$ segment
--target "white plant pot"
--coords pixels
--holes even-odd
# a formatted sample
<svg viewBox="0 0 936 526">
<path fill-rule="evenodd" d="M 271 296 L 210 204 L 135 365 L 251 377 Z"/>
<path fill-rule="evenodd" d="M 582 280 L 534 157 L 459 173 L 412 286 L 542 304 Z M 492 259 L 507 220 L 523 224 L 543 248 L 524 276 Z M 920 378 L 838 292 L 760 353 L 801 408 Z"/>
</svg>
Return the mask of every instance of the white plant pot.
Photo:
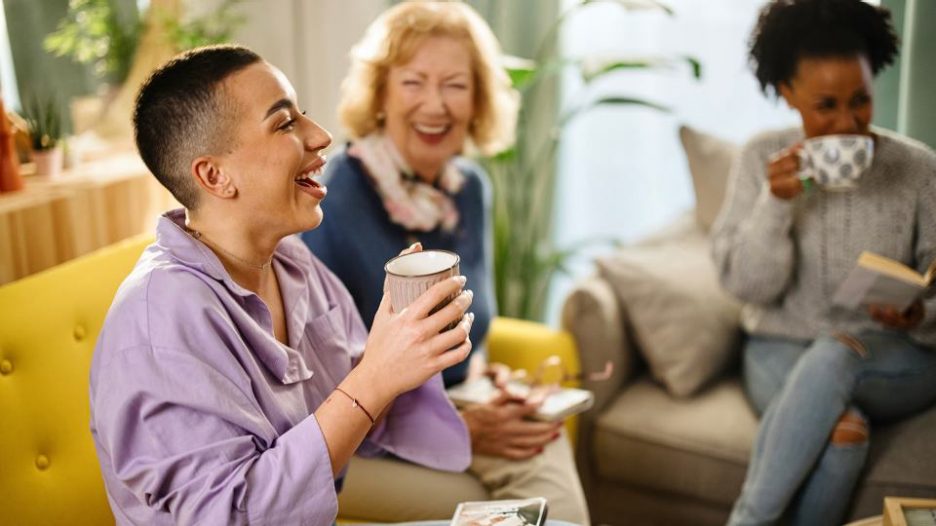
<svg viewBox="0 0 936 526">
<path fill-rule="evenodd" d="M 33 159 L 36 166 L 36 175 L 47 177 L 54 179 L 61 176 L 63 169 L 63 150 L 61 146 L 57 146 L 49 150 L 33 151 Z"/>
</svg>

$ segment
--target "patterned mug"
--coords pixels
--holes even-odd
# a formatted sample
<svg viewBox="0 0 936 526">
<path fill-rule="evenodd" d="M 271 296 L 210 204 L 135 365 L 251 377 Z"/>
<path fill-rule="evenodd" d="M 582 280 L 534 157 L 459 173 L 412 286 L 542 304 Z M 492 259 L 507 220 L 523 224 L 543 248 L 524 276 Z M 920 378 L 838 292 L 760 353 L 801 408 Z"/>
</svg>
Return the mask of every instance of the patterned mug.
<svg viewBox="0 0 936 526">
<path fill-rule="evenodd" d="M 847 190 L 855 188 L 859 179 L 871 164 L 874 151 L 874 143 L 872 137 L 861 135 L 827 135 L 804 140 L 803 147 L 799 152 L 800 167 L 799 172 L 800 179 L 813 179 L 822 189 L 833 190 Z"/>
</svg>

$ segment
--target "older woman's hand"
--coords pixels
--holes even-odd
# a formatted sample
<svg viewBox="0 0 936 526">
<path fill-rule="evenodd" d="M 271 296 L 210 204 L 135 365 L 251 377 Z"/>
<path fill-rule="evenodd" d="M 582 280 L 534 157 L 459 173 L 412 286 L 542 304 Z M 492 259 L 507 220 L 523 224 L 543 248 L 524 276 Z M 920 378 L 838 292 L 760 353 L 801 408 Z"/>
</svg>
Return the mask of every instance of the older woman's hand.
<svg viewBox="0 0 936 526">
<path fill-rule="evenodd" d="M 919 299 L 902 312 L 893 306 L 885 305 L 870 305 L 868 308 L 869 315 L 876 321 L 888 328 L 899 330 L 908 331 L 914 329 L 921 323 L 925 316 L 925 306 L 922 300 Z"/>
<path fill-rule="evenodd" d="M 798 176 L 799 164 L 798 152 L 802 147 L 801 143 L 782 151 L 773 157 L 767 165 L 767 175 L 771 193 L 779 199 L 787 200 L 795 198 L 804 191 L 803 183 Z"/>
<path fill-rule="evenodd" d="M 541 453 L 546 445 L 559 437 L 562 423 L 532 421 L 525 418 L 536 412 L 542 403 L 542 397 L 532 396 L 524 400 L 519 400 L 502 389 L 498 396 L 489 403 L 470 406 L 462 411 L 462 416 L 466 423 L 470 434 L 473 452 L 516 460 L 529 459 Z"/>
</svg>

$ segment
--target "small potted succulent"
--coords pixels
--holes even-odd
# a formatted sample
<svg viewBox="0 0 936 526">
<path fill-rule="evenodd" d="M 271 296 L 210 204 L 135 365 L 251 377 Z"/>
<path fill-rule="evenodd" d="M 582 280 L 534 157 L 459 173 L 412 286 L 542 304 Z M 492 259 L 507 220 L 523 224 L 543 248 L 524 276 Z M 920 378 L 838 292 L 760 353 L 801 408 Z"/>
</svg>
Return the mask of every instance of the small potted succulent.
<svg viewBox="0 0 936 526">
<path fill-rule="evenodd" d="M 33 153 L 33 160 L 36 166 L 36 175 L 45 176 L 52 178 L 58 177 L 61 173 L 63 168 L 63 151 L 61 141 L 63 135 L 60 104 L 53 96 L 43 99 L 37 97 L 24 107 L 24 116 L 30 136 Z"/>
</svg>

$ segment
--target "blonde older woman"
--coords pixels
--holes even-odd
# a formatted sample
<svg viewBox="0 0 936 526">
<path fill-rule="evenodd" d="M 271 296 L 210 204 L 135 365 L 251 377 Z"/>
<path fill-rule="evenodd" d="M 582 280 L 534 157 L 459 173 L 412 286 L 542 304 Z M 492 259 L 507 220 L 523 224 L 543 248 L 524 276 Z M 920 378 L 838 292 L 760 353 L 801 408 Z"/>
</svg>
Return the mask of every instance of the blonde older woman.
<svg viewBox="0 0 936 526">
<path fill-rule="evenodd" d="M 373 320 L 379 304 L 384 261 L 416 242 L 427 248 L 452 250 L 461 256 L 461 269 L 474 293 L 473 310 L 476 318 L 470 335 L 476 350 L 468 362 L 448 368 L 443 374 L 447 387 L 487 373 L 504 378 L 504 368 L 487 365 L 483 345 L 494 311 L 491 268 L 491 236 L 488 182 L 482 168 L 459 155 L 468 148 L 492 153 L 512 144 L 518 98 L 500 64 L 500 48 L 488 25 L 465 4 L 444 2 L 405 2 L 385 12 L 369 28 L 352 53 L 352 68 L 344 82 L 340 116 L 351 141 L 347 149 L 332 158 L 325 169 L 331 197 L 322 207 L 330 221 L 302 236 L 309 247 L 345 283 L 366 323 Z M 550 517 L 586 524 L 588 513 L 570 448 L 559 423 L 533 422 L 526 418 L 538 408 L 535 400 L 518 401 L 502 394 L 495 401 L 461 411 L 471 435 L 473 461 L 469 471 L 478 478 L 493 498 L 544 496 L 549 499 Z M 413 502 L 426 500 L 419 494 Z"/>
</svg>

